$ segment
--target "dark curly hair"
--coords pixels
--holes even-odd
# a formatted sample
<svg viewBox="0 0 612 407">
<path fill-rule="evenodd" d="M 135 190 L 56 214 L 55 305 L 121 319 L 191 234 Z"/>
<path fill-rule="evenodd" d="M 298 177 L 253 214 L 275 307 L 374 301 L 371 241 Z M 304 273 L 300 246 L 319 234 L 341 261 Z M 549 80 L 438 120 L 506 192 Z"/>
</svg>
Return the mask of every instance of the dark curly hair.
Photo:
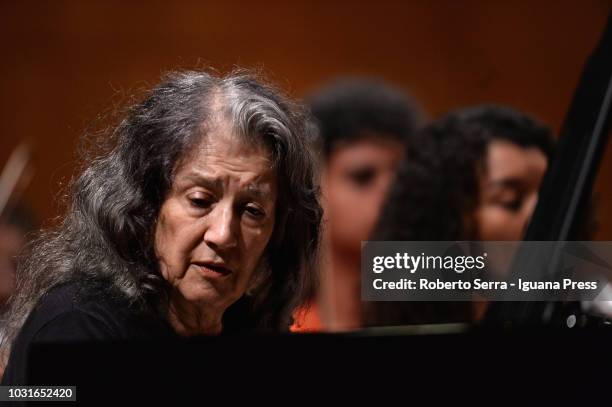
<svg viewBox="0 0 612 407">
<path fill-rule="evenodd" d="M 519 146 L 537 148 L 550 160 L 553 153 L 555 141 L 550 129 L 524 114 L 509 107 L 489 105 L 459 109 L 444 116 L 422 129 L 407 149 L 405 161 L 399 170 L 396 182 L 386 203 L 375 234 L 376 240 L 399 240 L 434 241 L 477 240 L 465 214 L 471 214 L 478 205 L 479 193 L 479 174 L 485 167 L 485 157 L 489 144 L 495 140 L 504 140 Z"/>
<path fill-rule="evenodd" d="M 365 136 L 386 137 L 400 140 L 404 144 L 416 132 L 421 120 L 420 109 L 412 98 L 408 95 L 379 80 L 360 78 L 342 78 L 332 82 L 307 99 L 312 113 L 316 119 L 321 133 L 321 149 L 327 158 L 339 142 L 355 140 Z"/>
<path fill-rule="evenodd" d="M 399 170 L 395 183 L 385 204 L 372 240 L 439 241 L 478 240 L 470 215 L 476 209 L 480 195 L 479 184 L 479 175 L 485 168 L 485 157 L 489 144 L 496 140 L 504 140 L 522 147 L 533 147 L 541 150 L 550 161 L 555 143 L 551 130 L 525 114 L 508 107 L 491 105 L 484 105 L 457 110 L 451 112 L 423 128 L 408 146 L 405 160 Z M 363 313 L 365 325 L 392 325 L 414 323 L 464 322 L 471 320 L 471 302 L 416 302 L 401 303 L 378 302 L 365 304 Z"/>
<path fill-rule="evenodd" d="M 161 206 L 172 184 L 174 171 L 185 154 L 205 136 L 207 119 L 216 114 L 213 102 L 221 98 L 225 116 L 237 136 L 253 143 L 263 143 L 272 154 L 279 184 L 275 228 L 265 253 L 268 266 L 267 277 L 254 294 L 246 315 L 236 316 L 252 322 L 257 331 L 275 331 L 288 329 L 293 308 L 309 295 L 314 283 L 322 212 L 318 199 L 319 192 L 315 162 L 310 145 L 317 132 L 306 111 L 252 74 L 239 71 L 222 77 L 202 72 L 171 72 L 138 103 L 131 107 L 118 126 L 103 132 L 92 145 L 97 147 L 96 153 L 84 155 L 84 170 L 71 186 L 67 212 L 59 226 L 43 233 L 32 245 L 17 272 L 17 285 L 5 322 L 2 347 L 4 358 L 11 343 L 33 307 L 50 289 L 65 282 L 74 281 L 84 284 L 102 279 L 107 280 L 121 295 L 139 308 L 155 308 L 161 315 L 167 308 L 169 286 L 161 275 L 154 251 L 154 225 Z"/>
</svg>

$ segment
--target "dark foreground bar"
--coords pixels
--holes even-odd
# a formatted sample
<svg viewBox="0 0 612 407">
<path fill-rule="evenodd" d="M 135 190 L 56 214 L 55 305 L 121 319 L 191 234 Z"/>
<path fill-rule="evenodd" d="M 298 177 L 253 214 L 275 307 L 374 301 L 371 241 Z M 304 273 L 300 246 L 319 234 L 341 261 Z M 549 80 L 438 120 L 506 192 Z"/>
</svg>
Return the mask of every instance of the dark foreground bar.
<svg viewBox="0 0 612 407">
<path fill-rule="evenodd" d="M 110 405 L 150 402 L 176 403 L 205 401 L 213 397 L 229 402 L 314 401 L 328 400 L 332 395 L 346 401 L 369 395 L 380 401 L 399 398 L 403 400 L 446 398 L 450 396 L 470 399 L 488 397 L 494 402 L 537 394 L 548 400 L 595 396 L 596 393 L 580 393 L 584 385 L 592 389 L 606 389 L 612 364 L 612 329 L 601 327 L 596 329 L 498 330 L 441 330 L 434 334 L 427 330 L 402 329 L 347 335 L 296 335 L 261 337 L 214 337 L 180 342 L 80 345 L 46 345 L 33 348 L 29 365 L 30 384 L 50 386 L 76 386 L 79 404 L 102 403 Z"/>
</svg>

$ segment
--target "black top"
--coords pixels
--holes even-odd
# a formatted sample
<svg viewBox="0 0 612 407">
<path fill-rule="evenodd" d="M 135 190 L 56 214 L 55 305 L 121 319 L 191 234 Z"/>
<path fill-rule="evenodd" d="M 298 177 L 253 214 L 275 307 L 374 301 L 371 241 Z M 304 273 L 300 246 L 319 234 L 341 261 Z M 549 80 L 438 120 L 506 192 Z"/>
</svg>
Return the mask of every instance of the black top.
<svg viewBox="0 0 612 407">
<path fill-rule="evenodd" d="M 133 340 L 174 338 L 176 335 L 167 321 L 152 312 L 137 311 L 124 297 L 108 289 L 108 284 L 90 284 L 86 287 L 82 284 L 72 282 L 54 287 L 41 300 L 28 317 L 12 346 L 10 357 L 2 379 L 2 385 L 26 385 L 28 380 L 26 369 L 29 350 L 32 344 L 100 342 Z"/>
</svg>

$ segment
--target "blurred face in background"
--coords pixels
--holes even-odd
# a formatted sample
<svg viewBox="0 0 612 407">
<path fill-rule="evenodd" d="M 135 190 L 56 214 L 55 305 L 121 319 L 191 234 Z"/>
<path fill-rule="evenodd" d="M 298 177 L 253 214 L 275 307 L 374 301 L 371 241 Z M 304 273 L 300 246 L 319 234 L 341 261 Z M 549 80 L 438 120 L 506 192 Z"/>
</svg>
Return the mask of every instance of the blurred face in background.
<svg viewBox="0 0 612 407">
<path fill-rule="evenodd" d="M 547 167 L 547 158 L 541 150 L 535 147 L 522 147 L 507 141 L 498 140 L 490 143 L 486 156 L 486 166 L 480 180 L 480 203 L 475 214 L 478 235 L 480 240 L 521 240 L 537 202 L 540 185 Z"/>
<path fill-rule="evenodd" d="M 338 145 L 331 153 L 322 177 L 322 189 L 326 223 L 330 239 L 330 243 L 334 250 L 356 253 L 360 253 L 361 241 L 368 240 L 378 219 L 381 208 L 404 154 L 404 145 L 399 141 L 389 138 L 376 138 L 372 137 L 349 141 Z"/>
</svg>

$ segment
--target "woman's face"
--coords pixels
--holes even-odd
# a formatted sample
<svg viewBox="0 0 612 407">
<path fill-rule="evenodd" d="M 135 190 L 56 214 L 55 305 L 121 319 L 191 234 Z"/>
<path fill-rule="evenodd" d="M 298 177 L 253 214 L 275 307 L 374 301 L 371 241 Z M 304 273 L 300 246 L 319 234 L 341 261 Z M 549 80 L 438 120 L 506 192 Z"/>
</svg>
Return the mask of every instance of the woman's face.
<svg viewBox="0 0 612 407">
<path fill-rule="evenodd" d="M 162 275 L 173 287 L 173 297 L 199 308 L 208 307 L 212 310 L 222 311 L 243 295 L 247 289 L 274 229 L 277 190 L 276 175 L 271 166 L 269 155 L 265 149 L 247 144 L 233 135 L 228 125 L 220 124 L 211 129 L 201 144 L 185 158 L 175 172 L 172 187 L 160 210 L 155 231 L 155 248 Z"/>
<path fill-rule="evenodd" d="M 332 243 L 336 249 L 352 253 L 360 253 L 361 242 L 368 239 L 379 217 L 380 211 L 404 154 L 404 146 L 397 140 L 382 138 L 365 138 L 339 146 L 331 154 L 322 178 L 322 190 L 324 199 L 325 213 Z"/>
<path fill-rule="evenodd" d="M 481 194 L 479 206 L 476 211 L 476 223 L 480 239 L 494 241 L 521 240 L 538 199 L 538 191 L 547 167 L 547 157 L 536 147 L 524 148 L 505 141 L 493 141 L 489 146 L 486 157 L 486 169 L 483 173 L 480 180 L 480 188 Z"/>
</svg>

